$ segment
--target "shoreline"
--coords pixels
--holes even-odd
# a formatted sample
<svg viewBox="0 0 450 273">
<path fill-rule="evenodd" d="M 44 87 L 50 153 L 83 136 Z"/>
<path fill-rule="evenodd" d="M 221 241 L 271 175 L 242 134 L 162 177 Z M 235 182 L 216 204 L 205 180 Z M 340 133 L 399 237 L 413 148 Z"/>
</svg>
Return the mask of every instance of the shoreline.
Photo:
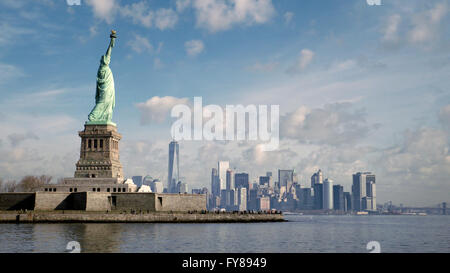
<svg viewBox="0 0 450 273">
<path fill-rule="evenodd" d="M 107 213 L 103 212 L 51 212 L 33 211 L 24 213 L 6 211 L 0 212 L 0 224 L 3 223 L 246 223 L 269 222 L 282 222 L 286 221 L 282 214 L 244 214 L 222 213 L 196 213 L 158 212 L 130 214 L 132 213 L 110 212 Z"/>
</svg>

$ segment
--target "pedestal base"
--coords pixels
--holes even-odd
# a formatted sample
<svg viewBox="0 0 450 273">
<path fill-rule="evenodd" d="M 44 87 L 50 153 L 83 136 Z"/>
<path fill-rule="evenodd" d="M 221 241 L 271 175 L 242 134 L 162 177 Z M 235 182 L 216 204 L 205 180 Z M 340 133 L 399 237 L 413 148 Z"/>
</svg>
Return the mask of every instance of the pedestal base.
<svg viewBox="0 0 450 273">
<path fill-rule="evenodd" d="M 117 131 L 117 127 L 112 124 L 94 124 L 86 122 L 84 131 L 78 132 L 81 139 L 80 159 L 76 164 L 75 178 L 118 178 L 123 179 L 123 175 L 122 166 L 119 159 L 119 143 L 121 136 Z"/>
</svg>

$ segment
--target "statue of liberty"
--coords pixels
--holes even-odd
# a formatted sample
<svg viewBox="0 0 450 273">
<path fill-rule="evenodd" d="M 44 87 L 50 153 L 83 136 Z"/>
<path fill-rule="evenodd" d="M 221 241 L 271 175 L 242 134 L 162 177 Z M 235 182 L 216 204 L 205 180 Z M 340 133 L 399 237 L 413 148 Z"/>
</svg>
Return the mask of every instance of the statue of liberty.
<svg viewBox="0 0 450 273">
<path fill-rule="evenodd" d="M 95 100 L 96 104 L 90 113 L 88 117 L 88 122 L 85 124 L 110 124 L 115 125 L 112 121 L 113 110 L 115 106 L 115 93 L 114 80 L 112 72 L 109 66 L 110 61 L 111 57 L 111 51 L 114 46 L 115 41 L 116 37 L 116 31 L 112 30 L 110 36 L 111 40 L 105 55 L 101 56 L 100 65 L 97 74 L 96 93 Z"/>
</svg>

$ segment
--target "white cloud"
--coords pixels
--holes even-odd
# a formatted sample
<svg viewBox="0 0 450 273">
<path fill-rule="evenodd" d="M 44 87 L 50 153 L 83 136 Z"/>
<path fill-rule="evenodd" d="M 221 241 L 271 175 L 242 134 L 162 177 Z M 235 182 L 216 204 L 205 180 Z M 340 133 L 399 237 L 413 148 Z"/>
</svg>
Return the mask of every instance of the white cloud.
<svg viewBox="0 0 450 273">
<path fill-rule="evenodd" d="M 288 73 L 292 74 L 304 71 L 306 68 L 312 61 L 315 55 L 316 54 L 312 51 L 308 49 L 303 49 L 300 53 L 300 55 L 297 60 L 287 71 Z"/>
<path fill-rule="evenodd" d="M 304 106 L 300 107 L 296 110 L 281 117 L 280 124 L 280 137 L 295 139 L 302 143 L 309 144 L 332 145 L 352 145 L 362 139 L 366 138 L 371 131 L 370 127 L 366 121 L 366 112 L 362 109 L 357 109 L 352 111 L 352 103 L 336 103 L 327 105 L 322 108 L 310 109 Z"/>
<path fill-rule="evenodd" d="M 351 59 L 340 62 L 334 63 L 331 67 L 331 71 L 335 72 L 339 72 L 347 70 L 354 68 L 357 64 L 357 61 L 352 59 Z"/>
<path fill-rule="evenodd" d="M 429 11 L 430 21 L 433 23 L 439 23 L 446 15 L 448 11 L 448 7 L 446 2 L 442 2 L 442 3 L 435 4 L 437 5 Z"/>
<path fill-rule="evenodd" d="M 182 12 L 186 10 L 191 4 L 191 0 L 177 0 L 176 3 L 176 8 L 177 12 L 181 13 Z"/>
<path fill-rule="evenodd" d="M 127 5 L 120 8 L 120 12 L 123 17 L 131 17 L 134 24 L 141 24 L 146 27 L 151 27 L 153 23 L 153 19 L 154 15 L 153 11 L 149 10 L 149 8 L 146 2 L 139 2 L 137 3 L 132 3 L 131 5 Z"/>
<path fill-rule="evenodd" d="M 91 6 L 92 6 L 93 10 L 95 16 L 101 19 L 106 21 L 109 24 L 113 22 L 115 13 L 116 13 L 118 6 L 118 4 L 116 0 L 86 0 L 86 3 Z"/>
<path fill-rule="evenodd" d="M 170 29 L 174 28 L 174 27 L 178 21 L 178 16 L 176 12 L 172 9 L 168 9 L 162 8 L 157 10 L 156 12 L 150 9 L 147 2 L 142 1 L 140 2 L 130 4 L 132 5 L 127 5 L 120 8 L 120 13 L 123 17 L 127 17 L 132 18 L 133 24 L 140 24 L 144 26 L 149 28 L 154 26 L 161 30 Z"/>
<path fill-rule="evenodd" d="M 129 41 L 128 44 L 132 49 L 134 51 L 138 53 L 142 53 L 146 51 L 151 52 L 153 52 L 153 48 L 154 49 L 152 45 L 147 38 L 143 37 L 139 35 L 135 34 L 135 36 L 134 40 Z"/>
<path fill-rule="evenodd" d="M 156 11 L 155 20 L 155 26 L 161 30 L 170 29 L 174 28 L 174 27 L 178 21 L 178 16 L 174 10 L 170 9 L 160 9 Z"/>
<path fill-rule="evenodd" d="M 139 110 L 141 114 L 141 124 L 144 125 L 149 124 L 152 122 L 156 122 L 160 123 L 165 121 L 170 114 L 171 109 L 176 105 L 181 104 L 188 104 L 190 99 L 184 98 L 178 98 L 170 96 L 160 97 L 156 96 L 151 98 L 145 102 L 139 103 L 136 106 Z"/>
<path fill-rule="evenodd" d="M 200 40 L 193 40 L 185 42 L 185 49 L 188 55 L 191 56 L 195 56 L 203 52 L 204 48 L 204 43 Z"/>
<path fill-rule="evenodd" d="M 90 34 L 91 36 L 95 36 L 98 32 L 98 30 L 97 26 L 91 26 L 89 29 Z"/>
<path fill-rule="evenodd" d="M 412 30 L 408 34 L 410 42 L 415 43 L 419 43 L 426 42 L 430 41 L 434 39 L 438 36 L 436 32 L 440 22 L 446 15 L 448 11 L 447 3 L 438 3 L 431 9 L 424 12 L 413 17 L 412 22 L 414 26 Z"/>
<path fill-rule="evenodd" d="M 123 165 L 125 174 L 129 177 L 136 175 L 145 175 L 150 174 L 152 177 L 160 179 L 165 183 L 167 176 L 167 165 L 168 155 L 167 151 L 168 143 L 164 140 L 160 141 L 154 140 L 146 140 L 137 139 L 139 140 L 124 139 L 121 142 L 121 162 Z M 182 155 L 183 151 L 181 151 Z"/>
<path fill-rule="evenodd" d="M 249 25 L 266 23 L 274 16 L 275 10 L 271 0 L 193 0 L 193 6 L 196 11 L 197 21 L 197 27 L 204 28 L 212 32 L 227 30 L 235 25 L 240 24 Z"/>
<path fill-rule="evenodd" d="M 294 13 L 292 12 L 286 12 L 284 15 L 284 19 L 286 24 L 289 24 L 292 20 L 294 16 Z"/>
<path fill-rule="evenodd" d="M 383 22 L 382 32 L 383 36 L 381 40 L 384 46 L 397 48 L 396 47 L 407 45 L 421 45 L 430 48 L 430 46 L 434 46 L 441 38 L 441 25 L 449 10 L 447 2 L 441 2 L 439 3 L 435 3 L 434 5 L 424 9 L 422 5 L 413 5 L 409 8 L 401 9 L 403 8 L 397 9 L 397 13 L 390 15 L 385 22 Z"/>
<path fill-rule="evenodd" d="M 384 34 L 383 38 L 384 42 L 390 43 L 394 43 L 398 42 L 399 37 L 398 36 L 399 25 L 401 21 L 401 16 L 398 14 L 394 14 L 389 17 L 386 26 L 384 30 Z"/>
<path fill-rule="evenodd" d="M 384 150 L 375 165 L 392 181 L 397 181 L 397 186 L 403 185 L 412 187 L 416 186 L 420 186 L 424 188 L 431 187 L 443 187 L 450 188 L 450 184 L 447 183 L 450 172 L 449 135 L 442 130 L 428 128 L 424 128 L 412 131 L 409 130 L 405 132 L 402 142 L 395 146 Z"/>
<path fill-rule="evenodd" d="M 80 123 L 72 118 L 63 114 L 57 115 L 40 115 L 32 114 L 17 113 L 13 114 L 9 114 L 7 119 L 0 120 L 0 139 L 7 138 L 9 145 L 0 145 L 0 154 L 5 155 L 0 158 L 0 172 L 2 176 L 11 179 L 19 179 L 23 176 L 28 174 L 33 175 L 47 174 L 53 176 L 73 176 L 76 161 L 79 154 L 79 138 L 76 133 L 79 129 Z"/>
</svg>

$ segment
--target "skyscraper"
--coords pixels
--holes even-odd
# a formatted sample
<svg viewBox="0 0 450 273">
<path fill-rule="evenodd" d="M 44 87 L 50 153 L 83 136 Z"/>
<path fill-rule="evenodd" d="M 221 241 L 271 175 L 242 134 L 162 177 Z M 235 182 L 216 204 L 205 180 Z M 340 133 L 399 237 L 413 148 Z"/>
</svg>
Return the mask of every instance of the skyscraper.
<svg viewBox="0 0 450 273">
<path fill-rule="evenodd" d="M 352 198 L 350 192 L 344 192 L 344 211 L 346 211 L 347 212 L 352 210 Z"/>
<path fill-rule="evenodd" d="M 314 173 L 311 177 L 311 189 L 313 190 L 314 202 L 314 208 L 317 209 L 323 209 L 323 196 L 324 192 L 323 179 L 323 175 L 321 169 L 319 169 L 318 172 Z"/>
<path fill-rule="evenodd" d="M 169 152 L 168 173 L 168 191 L 169 193 L 173 193 L 177 192 L 177 183 L 179 180 L 179 146 L 178 142 L 174 141 L 172 141 L 169 145 Z"/>
<path fill-rule="evenodd" d="M 292 185 L 294 178 L 294 170 L 278 170 L 278 177 L 279 187 L 286 187 L 286 190 L 288 190 L 289 186 Z"/>
<path fill-rule="evenodd" d="M 247 209 L 247 189 L 244 187 L 240 187 L 237 192 L 238 194 L 238 207 L 239 211 L 246 211 Z"/>
<path fill-rule="evenodd" d="M 250 189 L 249 180 L 249 174 L 247 173 L 236 173 L 235 176 L 235 187 L 237 188 L 241 187 L 245 187 L 247 190 L 247 195 Z"/>
<path fill-rule="evenodd" d="M 328 210 L 332 210 L 333 208 L 333 180 L 327 178 L 323 183 L 323 209 Z"/>
<path fill-rule="evenodd" d="M 353 206 L 353 210 L 357 211 L 370 210 L 376 210 L 376 198 L 375 179 L 375 175 L 369 172 L 357 172 L 359 173 L 353 174 L 352 195 L 353 200 L 352 204 Z"/>
<path fill-rule="evenodd" d="M 235 188 L 235 178 L 234 171 L 232 169 L 228 169 L 226 173 L 226 187 L 227 191 L 234 190 Z"/>
<path fill-rule="evenodd" d="M 318 210 L 321 209 L 323 209 L 323 183 L 316 183 L 314 186 L 314 208 Z"/>
<path fill-rule="evenodd" d="M 229 161 L 219 161 L 218 164 L 218 173 L 220 184 L 220 190 L 225 190 L 226 188 L 226 173 L 229 168 Z"/>
<path fill-rule="evenodd" d="M 334 209 L 337 210 L 345 210 L 345 205 L 343 186 L 339 185 L 334 185 L 333 188 L 333 195 Z"/>
<path fill-rule="evenodd" d="M 310 210 L 314 209 L 314 197 L 313 199 L 311 188 L 302 188 L 300 189 L 299 200 L 300 200 L 299 204 L 299 208 L 303 210 Z"/>
<path fill-rule="evenodd" d="M 212 169 L 211 178 L 211 187 L 212 195 L 215 196 L 220 196 L 220 182 L 217 169 L 215 168 Z"/>
<path fill-rule="evenodd" d="M 366 194 L 369 199 L 370 197 L 370 207 L 368 204 L 366 207 L 367 211 L 368 210 L 376 211 L 376 182 L 375 184 L 376 179 L 374 174 L 367 174 L 366 177 Z"/>
<path fill-rule="evenodd" d="M 315 184 L 322 184 L 323 182 L 323 175 L 321 170 L 320 168 L 318 172 L 313 174 L 311 178 L 311 188 L 315 189 L 314 188 Z"/>
</svg>

